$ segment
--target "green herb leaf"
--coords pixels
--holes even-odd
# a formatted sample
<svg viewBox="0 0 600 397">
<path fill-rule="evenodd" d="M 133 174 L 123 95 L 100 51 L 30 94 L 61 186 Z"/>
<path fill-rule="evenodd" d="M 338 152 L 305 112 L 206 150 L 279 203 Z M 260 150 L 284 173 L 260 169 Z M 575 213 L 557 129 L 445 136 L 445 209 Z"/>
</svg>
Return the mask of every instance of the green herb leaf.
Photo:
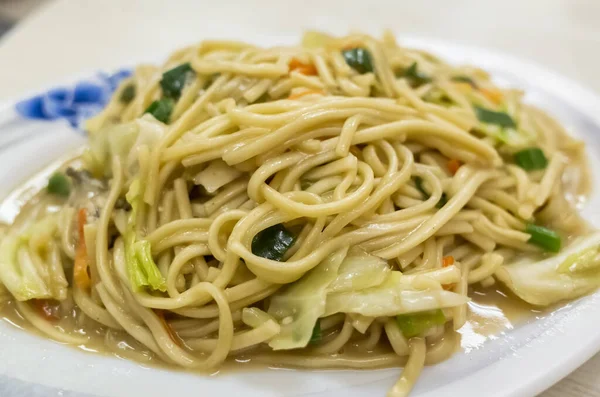
<svg viewBox="0 0 600 397">
<path fill-rule="evenodd" d="M 446 193 L 442 193 L 441 197 L 437 204 L 436 203 L 436 208 L 441 209 L 448 201 Z"/>
<path fill-rule="evenodd" d="M 484 123 L 497 125 L 504 128 L 516 128 L 517 126 L 515 122 L 511 117 L 511 116 L 504 112 L 498 112 L 487 109 L 477 106 L 475 106 L 475 112 L 477 117 L 480 121 Z"/>
<path fill-rule="evenodd" d="M 399 77 L 403 77 L 408 79 L 411 85 L 416 87 L 429 82 L 433 79 L 425 74 L 418 71 L 418 66 L 417 62 L 413 62 Z"/>
<path fill-rule="evenodd" d="M 166 124 L 168 123 L 171 114 L 174 106 L 174 101 L 169 98 L 164 98 L 155 101 L 146 109 L 145 113 L 149 113 L 153 115 L 156 119 Z"/>
<path fill-rule="evenodd" d="M 251 246 L 253 254 L 271 260 L 281 261 L 289 248 L 294 244 L 296 237 L 281 224 L 277 224 L 266 229 L 260 232 L 253 238 Z"/>
<path fill-rule="evenodd" d="M 526 233 L 530 234 L 531 238 L 527 242 L 538 246 L 549 252 L 559 252 L 561 247 L 561 239 L 559 235 L 554 231 L 544 227 L 530 223 L 526 225 Z"/>
<path fill-rule="evenodd" d="M 534 147 L 518 151 L 514 156 L 515 163 L 520 167 L 528 171 L 533 170 L 543 169 L 547 167 L 548 162 L 543 151 L 540 148 Z"/>
<path fill-rule="evenodd" d="M 474 89 L 478 89 L 478 85 L 476 84 L 474 80 L 467 76 L 461 75 L 457 76 L 453 76 L 451 79 L 452 81 L 466 83 L 470 85 Z"/>
<path fill-rule="evenodd" d="M 164 73 L 160 83 L 164 96 L 177 100 L 180 96 L 183 89 L 189 76 L 194 73 L 190 63 L 184 63 Z"/>
<path fill-rule="evenodd" d="M 441 308 L 436 310 L 402 315 L 396 316 L 396 320 L 399 327 L 405 337 L 410 338 L 421 335 L 426 331 L 435 326 L 442 325 L 447 321 Z"/>
<path fill-rule="evenodd" d="M 425 199 L 429 199 L 430 195 L 426 190 L 424 187 L 422 178 L 417 176 L 412 179 L 414 179 L 415 187 L 421 192 Z M 436 205 L 436 208 L 441 208 L 447 203 L 448 199 L 446 193 L 442 193 L 440 199 Z"/>
<path fill-rule="evenodd" d="M 322 334 L 320 322 L 320 319 L 317 319 L 310 339 L 310 343 L 318 343 L 322 338 Z"/>
<path fill-rule="evenodd" d="M 129 84 L 123 89 L 119 98 L 120 102 L 126 104 L 130 103 L 133 99 L 134 98 L 136 93 L 136 89 L 135 85 L 131 83 L 132 84 Z"/>
<path fill-rule="evenodd" d="M 342 51 L 342 53 L 347 64 L 361 74 L 369 73 L 374 71 L 371 55 L 367 49 L 361 48 L 355 48 L 346 50 Z"/>
<path fill-rule="evenodd" d="M 69 179 L 66 175 L 61 172 L 55 172 L 50 178 L 48 182 L 47 189 L 49 193 L 54 194 L 59 196 L 68 197 L 70 193 L 71 189 L 71 183 Z"/>
</svg>

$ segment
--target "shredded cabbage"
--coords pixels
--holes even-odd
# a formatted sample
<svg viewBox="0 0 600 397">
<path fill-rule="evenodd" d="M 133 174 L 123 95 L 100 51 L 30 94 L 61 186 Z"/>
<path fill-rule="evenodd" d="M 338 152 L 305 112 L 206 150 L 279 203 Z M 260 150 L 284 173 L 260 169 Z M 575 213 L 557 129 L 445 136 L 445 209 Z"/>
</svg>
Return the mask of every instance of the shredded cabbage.
<svg viewBox="0 0 600 397">
<path fill-rule="evenodd" d="M 469 299 L 462 295 L 443 290 L 417 290 L 402 281 L 403 275 L 397 271 L 392 271 L 386 280 L 381 285 L 359 291 L 354 291 L 328 294 L 325 315 L 331 315 L 339 312 L 346 313 L 355 313 L 370 317 L 391 316 L 457 306 L 467 303 Z"/>
<path fill-rule="evenodd" d="M 122 164 L 128 177 L 135 175 L 138 170 L 137 165 L 137 148 L 144 145 L 152 148 L 165 133 L 166 129 L 165 125 L 157 121 L 150 115 L 145 115 L 140 118 L 128 123 L 115 125 L 110 125 L 96 131 L 90 131 L 89 136 L 89 147 L 83 155 L 83 160 L 85 164 L 85 168 L 89 170 L 97 177 L 110 176 L 111 172 L 111 162 L 113 157 L 117 157 L 121 159 Z"/>
<path fill-rule="evenodd" d="M 280 322 L 281 326 L 280 334 L 276 336 L 270 341 L 269 346 L 275 350 L 300 348 L 304 347 L 309 343 L 315 324 L 324 312 L 328 286 L 335 280 L 339 268 L 347 253 L 347 247 L 333 253 L 303 277 L 272 297 L 268 312 Z"/>
<path fill-rule="evenodd" d="M 590 292 L 600 286 L 600 233 L 596 232 L 590 235 L 576 240 L 560 254 L 540 261 L 533 257 L 526 257 L 507 265 L 502 266 L 494 275 L 518 296 L 529 303 L 542 306 L 550 305 L 562 300 L 577 298 Z"/>
<path fill-rule="evenodd" d="M 49 214 L 30 225 L 21 234 L 7 234 L 0 245 L 0 279 L 5 286 L 18 300 L 23 301 L 31 299 L 46 299 L 50 298 L 58 300 L 65 299 L 67 292 L 67 283 L 62 266 L 51 267 L 49 271 L 59 273 L 53 274 L 40 275 L 31 257 L 32 254 L 44 256 L 49 254 L 48 250 L 49 246 L 56 234 L 57 228 L 58 214 Z"/>
<path fill-rule="evenodd" d="M 389 276 L 390 269 L 386 261 L 380 258 L 370 254 L 358 247 L 353 247 L 348 253 L 341 265 L 337 277 L 334 282 L 330 285 L 329 290 L 333 292 L 355 291 L 379 285 Z"/>
<path fill-rule="evenodd" d="M 142 199 L 140 189 L 139 179 L 132 182 L 128 191 L 126 197 L 132 208 L 129 216 L 125 238 L 125 248 L 126 264 L 130 281 L 134 290 L 140 290 L 144 288 L 148 288 L 152 290 L 166 291 L 166 280 L 159 270 L 151 255 L 151 245 L 149 241 L 145 240 L 136 241 L 136 236 L 135 229 L 138 208 Z"/>
</svg>

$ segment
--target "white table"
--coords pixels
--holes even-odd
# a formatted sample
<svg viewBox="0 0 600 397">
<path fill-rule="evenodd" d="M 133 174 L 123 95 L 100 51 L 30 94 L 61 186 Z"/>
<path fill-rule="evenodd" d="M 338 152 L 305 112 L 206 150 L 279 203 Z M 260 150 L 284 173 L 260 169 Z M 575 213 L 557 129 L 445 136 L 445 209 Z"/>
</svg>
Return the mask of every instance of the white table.
<svg viewBox="0 0 600 397">
<path fill-rule="evenodd" d="M 47 5 L 22 22 L 0 42 L 0 101 L 14 98 L 74 74 L 155 59 L 184 44 L 198 40 L 199 25 L 210 30 L 213 37 L 232 37 L 228 27 L 235 23 L 253 34 L 244 38 L 249 41 L 273 40 L 269 33 L 275 29 L 294 37 L 304 28 L 323 28 L 344 33 L 350 28 L 357 28 L 378 34 L 382 27 L 389 27 L 400 35 L 440 38 L 466 44 L 496 49 L 534 61 L 600 91 L 600 0 L 514 0 L 492 1 L 471 0 L 435 1 L 431 0 L 407 1 L 403 14 L 390 14 L 385 4 L 392 1 L 356 0 L 302 0 L 293 11 L 287 1 L 253 0 L 255 12 L 260 12 L 261 7 L 272 7 L 278 10 L 282 18 L 254 26 L 252 17 L 233 9 L 222 9 L 220 2 L 145 0 L 58 0 Z M 600 397 L 600 356 L 599 354 L 568 377 L 544 393 L 542 397 Z"/>
</svg>

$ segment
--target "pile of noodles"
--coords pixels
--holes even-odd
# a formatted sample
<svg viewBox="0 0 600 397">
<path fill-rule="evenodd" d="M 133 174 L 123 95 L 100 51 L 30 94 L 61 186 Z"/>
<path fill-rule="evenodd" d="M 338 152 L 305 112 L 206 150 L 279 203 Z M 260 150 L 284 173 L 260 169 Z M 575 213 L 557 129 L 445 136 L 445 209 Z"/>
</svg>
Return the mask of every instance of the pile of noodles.
<svg viewBox="0 0 600 397">
<path fill-rule="evenodd" d="M 576 200 L 588 190 L 583 144 L 573 139 L 547 114 L 522 102 L 522 92 L 497 88 L 482 69 L 452 66 L 427 53 L 399 46 L 389 33 L 381 40 L 357 34 L 338 39 L 309 31 L 300 46 L 263 48 L 233 41 L 205 41 L 174 53 L 162 67 L 141 66 L 122 84 L 101 114 L 88 121 L 90 147 L 58 171 L 68 191 L 45 190 L 29 202 L 13 224 L 4 228 L 0 257 L 0 274 L 7 303 L 25 319 L 54 340 L 80 345 L 99 334 L 108 349 L 124 355 L 121 342 L 129 346 L 129 357 L 208 371 L 216 369 L 230 356 L 274 365 L 308 368 L 367 368 L 405 366 L 389 396 L 407 396 L 425 364 L 434 364 L 451 356 L 461 346 L 458 331 L 468 319 L 469 285 L 492 286 L 499 280 L 528 302 L 544 305 L 590 292 L 598 283 L 572 277 L 557 288 L 547 277 L 532 288 L 520 268 L 507 265 L 523 258 L 555 258 L 551 252 L 590 231 L 575 213 Z M 535 149 L 545 160 L 529 168 L 518 162 L 517 154 Z M 539 243 L 531 224 L 554 236 Z"/>
</svg>

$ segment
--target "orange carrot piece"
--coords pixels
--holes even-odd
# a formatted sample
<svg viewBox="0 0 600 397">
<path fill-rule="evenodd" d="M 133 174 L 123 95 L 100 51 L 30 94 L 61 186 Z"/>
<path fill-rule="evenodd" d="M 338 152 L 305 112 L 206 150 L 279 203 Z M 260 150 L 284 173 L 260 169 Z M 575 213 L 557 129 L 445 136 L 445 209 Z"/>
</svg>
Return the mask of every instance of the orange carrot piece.
<svg viewBox="0 0 600 397">
<path fill-rule="evenodd" d="M 448 267 L 453 265 L 454 264 L 454 260 L 453 256 L 444 256 L 442 260 L 443 267 Z"/>
<path fill-rule="evenodd" d="M 319 94 L 323 95 L 325 93 L 321 90 L 313 89 L 309 89 L 299 93 L 293 94 L 292 94 L 287 98 L 290 99 L 297 99 L 307 95 L 314 94 Z"/>
<path fill-rule="evenodd" d="M 455 285 L 456 284 L 447 284 L 442 286 L 444 290 L 448 291 L 453 289 Z"/>
<path fill-rule="evenodd" d="M 485 96 L 489 99 L 496 104 L 500 104 L 502 101 L 503 95 L 501 91 L 497 89 L 491 89 L 481 88 L 480 90 L 484 96 Z"/>
<path fill-rule="evenodd" d="M 312 76 L 314 76 L 318 74 L 318 72 L 316 68 L 313 64 L 307 64 L 303 63 L 296 58 L 292 58 L 292 59 L 289 63 L 289 67 L 290 71 L 297 71 L 302 74 Z"/>
<path fill-rule="evenodd" d="M 76 248 L 76 252 L 73 271 L 73 277 L 76 285 L 81 289 L 88 289 L 91 285 L 91 280 L 88 271 L 87 251 L 85 242 L 84 229 L 87 217 L 86 210 L 82 208 L 78 213 L 78 243 Z"/>
<path fill-rule="evenodd" d="M 448 161 L 447 166 L 452 175 L 456 174 L 456 173 L 462 164 L 459 160 L 453 159 L 452 159 Z"/>
<path fill-rule="evenodd" d="M 164 311 L 159 309 L 154 309 L 154 311 L 160 321 L 163 325 L 169 336 L 174 343 L 178 346 L 182 348 L 183 348 L 183 344 L 181 339 L 173 329 L 171 325 L 167 322 L 164 315 Z"/>
</svg>

